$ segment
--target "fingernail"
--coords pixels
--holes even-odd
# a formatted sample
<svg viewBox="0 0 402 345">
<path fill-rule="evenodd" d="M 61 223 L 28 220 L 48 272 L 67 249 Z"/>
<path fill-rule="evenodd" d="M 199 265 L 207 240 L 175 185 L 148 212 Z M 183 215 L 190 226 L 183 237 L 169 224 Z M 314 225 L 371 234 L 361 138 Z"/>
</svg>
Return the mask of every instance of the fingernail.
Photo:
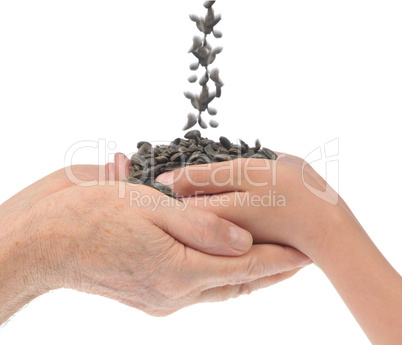
<svg viewBox="0 0 402 345">
<path fill-rule="evenodd" d="M 229 242 L 232 247 L 233 248 L 240 251 L 245 251 L 249 249 L 252 244 L 252 239 L 251 234 L 244 230 L 238 227 L 232 226 L 229 229 Z"/>
<path fill-rule="evenodd" d="M 304 262 L 300 265 L 298 267 L 302 268 L 310 265 L 311 263 L 312 265 L 312 261 L 313 260 L 309 259 L 308 260 Z"/>
<path fill-rule="evenodd" d="M 172 186 L 173 184 L 174 176 L 174 172 L 172 171 L 168 172 L 167 172 L 160 175 L 156 178 L 156 181 L 166 186 Z"/>
</svg>

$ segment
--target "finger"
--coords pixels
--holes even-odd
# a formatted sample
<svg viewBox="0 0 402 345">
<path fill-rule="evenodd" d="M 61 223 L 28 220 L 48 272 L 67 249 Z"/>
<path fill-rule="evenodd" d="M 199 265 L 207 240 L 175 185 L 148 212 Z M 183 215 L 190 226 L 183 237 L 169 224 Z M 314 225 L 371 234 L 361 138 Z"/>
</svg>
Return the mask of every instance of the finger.
<svg viewBox="0 0 402 345">
<path fill-rule="evenodd" d="M 121 181 L 127 179 L 130 173 L 130 169 L 131 163 L 127 156 L 122 153 L 116 153 L 114 157 L 115 163 L 115 176 L 117 181 Z"/>
<path fill-rule="evenodd" d="M 236 191 L 242 191 L 246 189 L 249 184 L 260 183 L 267 178 L 267 174 L 256 174 L 256 172 L 263 170 L 268 172 L 272 169 L 273 161 L 262 159 L 237 159 L 219 163 L 189 166 L 184 168 L 165 173 L 157 177 L 157 181 L 170 187 L 179 195 L 184 196 L 203 194 L 212 194 Z"/>
<path fill-rule="evenodd" d="M 233 285 L 228 285 L 209 289 L 202 292 L 201 293 L 196 303 L 211 302 L 218 302 L 227 300 L 231 298 L 235 298 L 245 294 L 250 294 L 255 291 L 272 286 L 285 280 L 290 278 L 296 274 L 301 268 L 297 268 L 292 270 L 281 273 L 276 274 L 272 276 L 263 277 L 250 282 L 241 284 Z"/>
<path fill-rule="evenodd" d="M 187 248 L 188 256 L 189 260 L 194 260 L 189 265 L 190 268 L 198 272 L 198 279 L 206 284 L 201 288 L 204 290 L 211 288 L 228 285 L 234 285 L 248 283 L 264 277 L 271 276 L 311 264 L 311 259 L 306 256 L 294 248 L 284 246 L 269 244 L 253 245 L 247 254 L 239 257 L 214 257 L 201 253 L 192 251 L 191 248 Z"/>
<path fill-rule="evenodd" d="M 244 255 L 251 247 L 253 239 L 249 232 L 226 220 L 222 219 L 210 212 L 194 208 L 184 207 L 181 205 L 174 208 L 160 208 L 159 211 L 161 215 L 157 217 L 156 224 L 170 235 L 185 245 L 201 252 L 216 255 L 231 256 Z"/>
<path fill-rule="evenodd" d="M 115 164 L 111 162 L 109 163 L 107 163 L 105 167 L 105 180 L 108 181 L 115 181 Z"/>
</svg>

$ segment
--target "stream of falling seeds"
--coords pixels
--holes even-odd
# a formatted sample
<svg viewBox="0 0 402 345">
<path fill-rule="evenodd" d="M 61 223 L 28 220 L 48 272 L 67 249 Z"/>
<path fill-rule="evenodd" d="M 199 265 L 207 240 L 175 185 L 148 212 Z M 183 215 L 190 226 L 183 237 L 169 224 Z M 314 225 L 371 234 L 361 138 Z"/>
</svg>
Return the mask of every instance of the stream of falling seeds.
<svg viewBox="0 0 402 345">
<path fill-rule="evenodd" d="M 227 137 L 220 137 L 218 142 L 202 137 L 199 130 L 191 130 L 185 134 L 184 139 L 177 138 L 168 145 L 156 145 L 154 148 L 150 142 L 142 141 L 137 144 L 138 152 L 131 157 L 130 175 L 126 181 L 135 184 L 142 184 L 152 187 L 169 196 L 177 197 L 169 187 L 155 181 L 156 177 L 165 172 L 181 168 L 188 165 L 197 165 L 228 161 L 239 158 L 249 158 L 274 160 L 278 158 L 274 152 L 266 148 L 261 148 L 261 142 L 257 139 L 253 148 L 240 139 L 240 144 L 233 144 Z M 187 79 L 191 84 L 198 81 L 203 90 L 198 96 L 189 92 L 184 93 L 185 97 L 189 99 L 194 108 L 198 111 L 198 115 L 192 113 L 188 114 L 187 123 L 182 130 L 187 130 L 193 127 L 198 123 L 201 128 L 206 129 L 208 126 L 201 114 L 206 111 L 213 117 L 218 111 L 209 104 L 216 98 L 221 97 L 221 90 L 224 84 L 220 78 L 218 69 L 213 67 L 210 71 L 209 67 L 215 60 L 217 55 L 222 52 L 222 47 L 212 48 L 207 40 L 207 36 L 212 33 L 216 38 L 222 38 L 222 33 L 214 28 L 221 21 L 221 15 L 215 15 L 213 8 L 215 1 L 206 1 L 203 6 L 208 10 L 205 18 L 190 14 L 190 19 L 195 22 L 198 29 L 203 33 L 204 37 L 194 36 L 192 46 L 189 51 L 199 60 L 190 65 L 190 70 L 197 71 L 200 66 L 205 67 L 205 72 L 199 80 L 197 75 L 192 75 Z M 219 124 L 214 118 L 209 121 L 209 127 L 217 128 Z M 211 80 L 214 84 L 216 89 L 210 93 L 208 85 Z"/>
<path fill-rule="evenodd" d="M 185 97 L 189 99 L 193 107 L 198 111 L 198 115 L 190 112 L 187 117 L 187 123 L 182 130 L 187 130 L 193 127 L 197 124 L 204 129 L 208 128 L 208 125 L 203 118 L 203 112 L 208 111 L 209 115 L 214 116 L 217 114 L 217 110 L 209 105 L 213 100 L 221 97 L 221 90 L 224 85 L 219 75 L 219 70 L 216 68 L 210 70 L 209 67 L 215 60 L 217 55 L 221 53 L 223 48 L 219 47 L 214 48 L 207 42 L 207 36 L 212 33 L 218 39 L 222 37 L 222 33 L 214 28 L 221 20 L 221 15 L 214 12 L 213 6 L 216 1 L 205 1 L 204 6 L 207 10 L 207 14 L 204 18 L 194 15 L 190 15 L 190 19 L 195 22 L 198 29 L 203 35 L 203 37 L 197 36 L 193 36 L 193 44 L 189 51 L 199 60 L 190 65 L 190 70 L 197 71 L 200 66 L 205 68 L 205 72 L 199 80 L 196 74 L 190 76 L 187 80 L 191 83 L 195 83 L 197 79 L 202 89 L 199 95 L 188 92 L 184 93 Z M 216 129 L 220 124 L 214 119 L 209 120 L 209 126 Z M 208 85 L 211 80 L 215 85 L 215 91 L 210 92 Z"/>
</svg>

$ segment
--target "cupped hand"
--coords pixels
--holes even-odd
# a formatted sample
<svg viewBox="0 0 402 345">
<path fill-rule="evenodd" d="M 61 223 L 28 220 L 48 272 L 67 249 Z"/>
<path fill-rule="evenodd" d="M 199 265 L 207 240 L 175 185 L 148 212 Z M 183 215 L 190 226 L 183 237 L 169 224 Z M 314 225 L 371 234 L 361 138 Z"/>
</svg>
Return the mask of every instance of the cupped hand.
<svg viewBox="0 0 402 345">
<path fill-rule="evenodd" d="M 51 289 L 65 287 L 109 297 L 153 315 L 166 315 L 194 303 L 223 300 L 274 284 L 295 274 L 299 267 L 310 263 L 309 259 L 295 249 L 273 245 L 257 245 L 252 247 L 246 255 L 235 257 L 225 257 L 206 254 L 185 246 L 179 241 L 185 237 L 193 246 L 204 248 L 214 242 L 221 252 L 232 254 L 234 249 L 221 244 L 230 242 L 219 238 L 223 234 L 229 234 L 234 225 L 209 212 L 190 207 L 151 188 L 120 182 L 113 186 L 74 186 L 52 194 L 36 203 L 34 207 L 38 216 L 45 213 L 51 216 L 41 217 L 40 227 L 54 245 L 45 247 L 43 255 L 52 259 L 43 276 Z M 216 238 L 208 238 L 214 233 Z M 204 230 L 211 229 L 211 233 Z"/>
<path fill-rule="evenodd" d="M 204 166 L 189 166 L 182 169 L 161 175 L 156 179 L 162 183 L 169 186 L 189 204 L 215 213 L 220 217 L 228 220 L 250 231 L 253 236 L 255 243 L 274 243 L 291 246 L 300 250 L 314 261 L 319 253 L 321 247 L 329 231 L 335 231 L 344 217 L 354 217 L 342 199 L 338 195 L 308 164 L 298 157 L 280 154 L 277 161 L 257 159 L 241 159 Z"/>
</svg>

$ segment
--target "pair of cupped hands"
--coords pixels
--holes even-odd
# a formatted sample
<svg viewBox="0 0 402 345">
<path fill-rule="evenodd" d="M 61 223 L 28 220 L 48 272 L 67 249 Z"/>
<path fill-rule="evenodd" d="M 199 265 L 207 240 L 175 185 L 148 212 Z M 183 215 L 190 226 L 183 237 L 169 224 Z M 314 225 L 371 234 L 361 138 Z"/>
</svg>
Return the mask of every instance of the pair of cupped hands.
<svg viewBox="0 0 402 345">
<path fill-rule="evenodd" d="M 291 277 L 303 267 L 317 260 L 326 237 L 325 223 L 335 221 L 340 212 L 348 212 L 347 207 L 342 201 L 335 207 L 306 188 L 306 183 L 333 198 L 333 191 L 328 190 L 326 183 L 311 167 L 298 157 L 280 154 L 277 161 L 241 159 L 209 165 L 209 169 L 191 166 L 160 175 L 157 181 L 170 186 L 180 198 L 173 199 L 150 187 L 123 182 L 129 175 L 130 161 L 123 153 L 115 154 L 115 162 L 102 166 L 78 165 L 59 170 L 36 182 L 7 201 L 0 210 L 0 218 L 13 229 L 7 241 L 15 244 L 19 269 L 14 279 L 28 287 L 33 297 L 63 287 L 100 295 L 114 299 L 152 315 L 163 316 L 195 303 L 224 300 L 267 287 Z M 281 206 L 263 205 L 259 202 L 268 194 L 283 197 Z"/>
</svg>

